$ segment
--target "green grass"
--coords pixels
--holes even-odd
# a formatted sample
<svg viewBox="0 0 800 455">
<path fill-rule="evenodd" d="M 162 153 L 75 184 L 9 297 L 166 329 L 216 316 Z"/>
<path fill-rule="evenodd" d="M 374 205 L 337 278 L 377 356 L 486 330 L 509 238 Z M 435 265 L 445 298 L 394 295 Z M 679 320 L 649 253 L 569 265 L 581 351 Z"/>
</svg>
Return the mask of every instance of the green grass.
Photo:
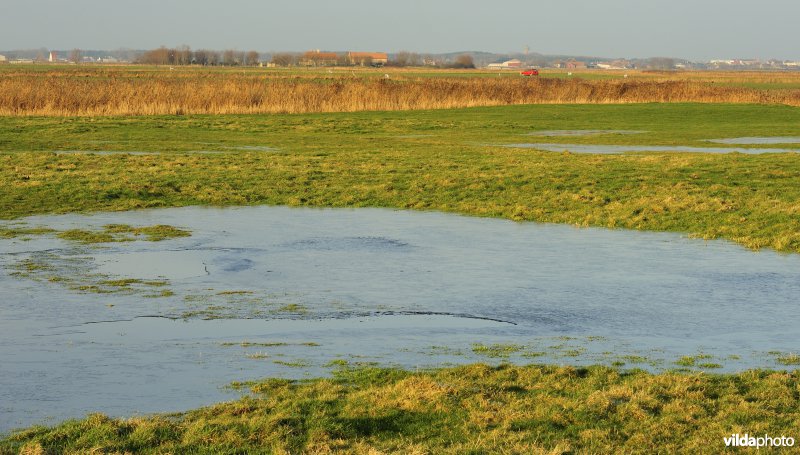
<svg viewBox="0 0 800 455">
<path fill-rule="evenodd" d="M 791 366 L 795 366 L 800 365 L 800 355 L 793 353 L 786 353 L 778 351 L 772 351 L 768 354 L 774 357 L 776 362 L 782 365 Z"/>
<path fill-rule="evenodd" d="M 690 233 L 703 238 L 728 238 L 752 248 L 770 247 L 782 251 L 800 252 L 800 157 L 794 154 L 743 155 L 679 154 L 674 153 L 603 156 L 552 153 L 499 147 L 495 145 L 539 140 L 524 135 L 535 130 L 566 129 L 608 129 L 643 130 L 644 134 L 562 138 L 546 138 L 546 142 L 705 146 L 704 139 L 746 136 L 800 136 L 800 109 L 781 106 L 745 105 L 654 104 L 597 106 L 519 106 L 438 111 L 301 115 L 96 118 L 0 118 L 0 178 L 7 183 L 0 192 L 0 217 L 10 219 L 35 214 L 197 205 L 236 205 L 277 204 L 297 206 L 380 207 L 433 210 L 543 222 Z M 164 153 L 155 155 L 52 154 L 41 151 L 64 150 L 146 150 Z M 250 146 L 273 146 L 273 151 L 238 150 Z M 218 154 L 196 154 L 192 150 L 217 150 Z"/>
<path fill-rule="evenodd" d="M 8 239 L 20 237 L 28 237 L 49 234 L 56 232 L 54 229 L 39 227 L 40 228 L 17 227 L 0 227 L 0 239 Z"/>
<path fill-rule="evenodd" d="M 713 356 L 706 354 L 698 354 L 691 356 L 684 356 L 679 359 L 675 362 L 676 365 L 686 367 L 690 367 L 706 365 L 712 365 L 709 363 L 698 363 L 698 361 L 704 360 L 708 360 L 713 358 Z"/>
<path fill-rule="evenodd" d="M 275 379 L 249 384 L 255 396 L 175 415 L 116 419 L 97 414 L 51 427 L 33 427 L 0 439 L 0 453 L 145 453 L 446 453 L 723 453 L 723 437 L 735 433 L 795 435 L 800 415 L 797 393 L 800 383 L 797 373 L 754 371 L 730 375 L 666 373 L 655 375 L 639 370 L 625 371 L 604 367 L 498 366 L 475 365 L 415 373 L 392 369 L 342 367 L 332 378 L 301 381 Z"/>
<path fill-rule="evenodd" d="M 192 234 L 188 231 L 165 225 L 161 225 L 141 227 L 133 227 L 128 225 L 112 224 L 104 227 L 102 231 L 97 231 L 81 229 L 73 229 L 60 232 L 56 235 L 61 239 L 88 244 L 118 242 L 132 241 L 141 238 L 145 240 L 155 242 L 173 238 L 186 237 Z"/>
<path fill-rule="evenodd" d="M 472 344 L 472 351 L 477 354 L 492 358 L 506 358 L 512 354 L 518 353 L 524 349 L 524 346 L 513 344 L 497 344 L 485 345 L 480 343 Z"/>
</svg>

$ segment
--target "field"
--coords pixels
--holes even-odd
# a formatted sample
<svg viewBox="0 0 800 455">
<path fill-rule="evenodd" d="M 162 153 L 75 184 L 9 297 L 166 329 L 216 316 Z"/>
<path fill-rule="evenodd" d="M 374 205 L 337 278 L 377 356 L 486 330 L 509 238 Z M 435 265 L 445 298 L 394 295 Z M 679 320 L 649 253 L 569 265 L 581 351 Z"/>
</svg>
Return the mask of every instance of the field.
<svg viewBox="0 0 800 455">
<path fill-rule="evenodd" d="M 779 152 L 798 144 L 720 145 L 707 140 L 743 137 L 800 137 L 800 73 L 717 73 L 595 72 L 582 73 L 546 72 L 537 81 L 485 71 L 220 69 L 139 67 L 39 67 L 0 67 L 0 230 L 29 215 L 188 206 L 273 205 L 328 207 L 380 207 L 451 212 L 475 216 L 599 227 L 678 232 L 706 239 L 726 239 L 755 250 L 763 248 L 800 253 L 800 154 Z M 0 453 L 83 453 L 87 452 L 330 453 L 494 453 L 720 452 L 723 438 L 737 432 L 793 436 L 798 424 L 798 372 L 748 371 L 732 374 L 669 372 L 657 374 L 611 367 L 499 366 L 475 365 L 418 372 L 369 367 L 343 367 L 331 378 L 297 381 L 271 380 L 249 384 L 254 396 L 176 415 L 113 420 L 100 414 L 50 427 L 32 427 L 0 439 Z M 629 153 L 612 155 L 550 152 L 508 145 L 540 142 L 555 144 L 767 148 L 776 153 Z M 535 133 L 593 129 L 597 134 L 536 137 Z"/>
<path fill-rule="evenodd" d="M 101 451 L 105 453 L 321 453 L 450 453 L 454 454 L 505 453 L 719 453 L 723 438 L 735 433 L 791 435 L 799 422 L 796 393 L 799 387 L 797 373 L 748 372 L 734 375 L 680 374 L 667 373 L 655 376 L 639 371 L 622 373 L 610 368 L 530 367 L 503 366 L 495 368 L 478 365 L 423 373 L 371 368 L 343 368 L 331 379 L 298 382 L 271 380 L 249 385 L 255 396 L 179 415 L 115 420 L 99 414 L 51 428 L 34 427 L 0 442 L 0 453 L 81 453 Z"/>
<path fill-rule="evenodd" d="M 41 65 L 29 67 L 9 66 L 0 70 L 0 115 L 45 115 L 50 116 L 232 114 L 337 112 L 438 109 L 525 104 L 691 102 L 714 103 L 764 103 L 800 106 L 800 77 L 792 73 L 768 74 L 751 74 L 735 79 L 726 74 L 664 73 L 633 72 L 629 75 L 620 72 L 586 73 L 568 76 L 562 72 L 545 73 L 541 78 L 524 78 L 514 71 L 497 73 L 485 71 L 449 71 L 445 72 L 389 69 L 373 70 L 222 69 L 182 68 L 175 69 L 140 67 L 61 67 L 47 72 Z"/>
<path fill-rule="evenodd" d="M 638 104 L 634 105 L 602 105 L 512 106 L 458 110 L 250 116 L 110 117 L 0 117 L 0 174 L 8 184 L 0 195 L 1 218 L 14 218 L 31 214 L 173 206 L 278 204 L 347 207 L 389 207 L 448 211 L 480 216 L 592 226 L 683 232 L 705 238 L 726 238 L 753 248 L 769 247 L 781 251 L 800 251 L 800 226 L 798 196 L 800 165 L 796 154 L 732 155 L 684 153 L 605 155 L 562 154 L 499 146 L 534 140 L 526 134 L 539 130 L 636 130 L 644 133 L 548 138 L 539 142 L 711 146 L 703 140 L 744 136 L 797 136 L 800 111 L 786 106 L 715 104 Z M 145 155 L 110 153 L 123 151 L 141 152 Z M 74 153 L 94 150 L 101 154 Z"/>
</svg>

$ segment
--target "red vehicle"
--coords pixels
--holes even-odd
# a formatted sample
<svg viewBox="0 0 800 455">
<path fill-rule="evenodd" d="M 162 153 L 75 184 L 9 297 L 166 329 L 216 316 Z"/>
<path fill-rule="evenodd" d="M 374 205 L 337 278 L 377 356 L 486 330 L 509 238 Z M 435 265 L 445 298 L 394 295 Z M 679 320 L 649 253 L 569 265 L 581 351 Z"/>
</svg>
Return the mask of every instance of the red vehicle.
<svg viewBox="0 0 800 455">
<path fill-rule="evenodd" d="M 539 74 L 539 70 L 537 69 L 533 69 L 533 68 L 521 72 L 520 74 L 523 76 L 538 76 Z"/>
</svg>

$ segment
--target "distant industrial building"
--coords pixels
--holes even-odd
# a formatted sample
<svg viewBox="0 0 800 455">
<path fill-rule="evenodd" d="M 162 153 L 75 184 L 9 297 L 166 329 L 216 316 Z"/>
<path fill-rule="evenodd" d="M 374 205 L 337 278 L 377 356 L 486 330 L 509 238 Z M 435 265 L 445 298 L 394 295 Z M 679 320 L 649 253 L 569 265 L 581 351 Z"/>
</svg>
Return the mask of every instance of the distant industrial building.
<svg viewBox="0 0 800 455">
<path fill-rule="evenodd" d="M 510 59 L 512 60 L 505 61 L 501 63 L 493 63 L 488 65 L 487 68 L 492 69 L 517 69 L 522 68 L 523 64 L 520 60 L 516 59 Z"/>
</svg>

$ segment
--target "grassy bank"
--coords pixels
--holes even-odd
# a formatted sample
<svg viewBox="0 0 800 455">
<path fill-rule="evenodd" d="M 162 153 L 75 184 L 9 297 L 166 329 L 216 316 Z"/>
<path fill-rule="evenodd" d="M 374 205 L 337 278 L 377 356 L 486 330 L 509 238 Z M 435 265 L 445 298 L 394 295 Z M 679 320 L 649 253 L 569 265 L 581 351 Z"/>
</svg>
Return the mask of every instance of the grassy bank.
<svg viewBox="0 0 800 455">
<path fill-rule="evenodd" d="M 131 67 L 51 66 L 31 68 L 7 68 L 0 72 L 0 115 L 29 116 L 85 116 L 130 115 L 302 113 L 439 109 L 526 104 L 687 102 L 780 104 L 800 106 L 799 80 L 791 75 L 757 74 L 722 78 L 708 74 L 702 78 L 693 73 L 663 74 L 636 73 L 625 79 L 620 74 L 588 73 L 566 77 L 556 74 L 533 78 L 522 78 L 516 71 L 498 75 L 491 72 L 455 72 L 391 70 L 272 71 L 190 68 L 179 68 L 175 71 Z"/>
<path fill-rule="evenodd" d="M 798 437 L 800 379 L 796 373 L 754 371 L 731 375 L 626 372 L 598 366 L 586 369 L 538 366 L 519 367 L 475 365 L 420 373 L 371 368 L 343 369 L 331 379 L 301 381 L 271 380 L 251 385 L 254 396 L 177 415 L 116 419 L 94 414 L 82 420 L 65 422 L 53 428 L 32 427 L 0 441 L 0 453 L 241 453 L 533 453 L 719 453 L 725 450 L 723 439 L 733 433 Z"/>
<path fill-rule="evenodd" d="M 800 110 L 791 107 L 748 105 L 651 104 L 598 106 L 519 106 L 440 111 L 254 116 L 200 116 L 109 118 L 0 118 L 0 179 L 7 183 L 0 192 L 0 218 L 10 219 L 35 214 L 177 206 L 273 204 L 346 207 L 387 207 L 446 211 L 481 216 L 604 227 L 683 232 L 706 238 L 727 238 L 752 248 L 770 247 L 782 251 L 800 252 L 800 158 L 797 154 L 729 155 L 671 153 L 608 155 L 561 154 L 503 147 L 498 145 L 530 141 L 618 144 L 709 146 L 705 139 L 745 136 L 798 136 Z M 534 138 L 526 135 L 534 130 L 577 129 L 641 130 L 643 134 Z M 115 152 L 136 151 L 153 154 L 41 153 L 54 150 Z"/>
</svg>

